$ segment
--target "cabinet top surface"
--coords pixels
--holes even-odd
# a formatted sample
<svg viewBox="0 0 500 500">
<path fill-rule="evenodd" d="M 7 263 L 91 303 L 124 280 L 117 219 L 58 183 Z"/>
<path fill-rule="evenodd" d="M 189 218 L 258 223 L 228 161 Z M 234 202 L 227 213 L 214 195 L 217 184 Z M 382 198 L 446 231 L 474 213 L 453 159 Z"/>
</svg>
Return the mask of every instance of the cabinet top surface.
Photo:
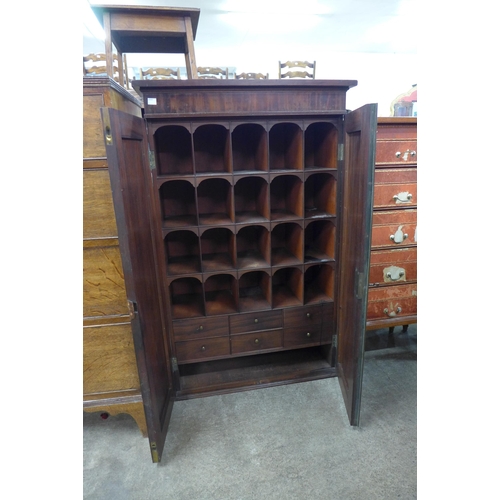
<svg viewBox="0 0 500 500">
<path fill-rule="evenodd" d="M 222 89 L 226 90 L 245 89 L 301 89 L 342 90 L 346 91 L 357 84 L 357 80 L 297 80 L 293 79 L 287 80 L 280 79 L 272 80 L 231 80 L 199 79 L 191 79 L 189 80 L 135 80 L 131 82 L 134 89 L 139 93 L 150 90 L 163 90 L 214 89 Z"/>
</svg>

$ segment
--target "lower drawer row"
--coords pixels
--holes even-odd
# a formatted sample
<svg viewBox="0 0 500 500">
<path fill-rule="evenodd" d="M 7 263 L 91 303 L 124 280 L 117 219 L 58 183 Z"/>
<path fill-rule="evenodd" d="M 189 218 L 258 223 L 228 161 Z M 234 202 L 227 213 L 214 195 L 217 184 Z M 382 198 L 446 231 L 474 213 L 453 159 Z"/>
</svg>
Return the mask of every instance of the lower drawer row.
<svg viewBox="0 0 500 500">
<path fill-rule="evenodd" d="M 173 329 L 177 361 L 180 364 L 247 354 L 256 354 L 261 352 L 312 346 L 331 342 L 333 333 L 333 302 L 312 306 L 215 317 L 190 320 L 173 321 Z"/>
<path fill-rule="evenodd" d="M 401 318 L 408 316 L 413 316 L 417 314 L 417 282 L 407 284 L 370 287 L 368 291 L 367 322 L 374 321 Z"/>
</svg>

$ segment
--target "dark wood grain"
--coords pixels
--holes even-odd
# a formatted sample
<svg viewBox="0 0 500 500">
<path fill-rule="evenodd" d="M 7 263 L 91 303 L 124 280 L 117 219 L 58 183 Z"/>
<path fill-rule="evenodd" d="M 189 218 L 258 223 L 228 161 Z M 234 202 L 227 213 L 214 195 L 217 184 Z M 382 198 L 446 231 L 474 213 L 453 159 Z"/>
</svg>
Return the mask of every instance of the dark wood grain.
<svg viewBox="0 0 500 500">
<path fill-rule="evenodd" d="M 345 163 L 342 175 L 342 216 L 340 222 L 341 239 L 339 258 L 338 333 L 338 358 L 339 379 L 351 426 L 359 424 L 364 347 L 364 331 L 366 323 L 367 294 L 369 266 L 369 252 L 371 244 L 371 215 L 373 208 L 373 186 L 375 155 L 375 136 L 377 105 L 367 105 L 346 115 L 346 128 Z"/>
</svg>

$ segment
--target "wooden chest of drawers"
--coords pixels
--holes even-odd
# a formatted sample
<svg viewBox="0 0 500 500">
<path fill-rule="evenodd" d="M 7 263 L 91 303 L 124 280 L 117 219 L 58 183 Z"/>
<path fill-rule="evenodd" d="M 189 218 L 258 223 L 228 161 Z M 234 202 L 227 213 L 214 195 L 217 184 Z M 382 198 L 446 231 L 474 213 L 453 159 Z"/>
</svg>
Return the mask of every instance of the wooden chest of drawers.
<svg viewBox="0 0 500 500">
<path fill-rule="evenodd" d="M 143 435 L 147 434 L 136 356 L 132 334 L 121 258 L 105 146 L 102 133 L 101 107 L 107 106 L 141 116 L 141 104 L 111 79 L 104 77 L 83 77 L 83 305 L 83 407 L 85 411 L 99 411 L 113 414 L 128 413 L 135 419 Z"/>
<path fill-rule="evenodd" d="M 416 323 L 417 317 L 417 118 L 378 118 L 377 131 L 374 196 L 367 319 L 367 329 L 375 329 Z"/>
</svg>

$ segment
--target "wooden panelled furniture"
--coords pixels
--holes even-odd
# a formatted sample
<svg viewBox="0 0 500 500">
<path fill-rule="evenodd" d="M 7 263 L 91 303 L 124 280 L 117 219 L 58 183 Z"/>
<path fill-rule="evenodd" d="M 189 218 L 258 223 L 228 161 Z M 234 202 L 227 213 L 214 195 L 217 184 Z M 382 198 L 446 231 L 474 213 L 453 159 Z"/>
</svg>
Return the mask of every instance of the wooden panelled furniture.
<svg viewBox="0 0 500 500">
<path fill-rule="evenodd" d="M 405 331 L 408 325 L 417 321 L 417 118 L 396 117 L 378 118 L 375 175 L 372 246 L 368 297 L 367 330 L 389 327 L 391 333 L 395 326 L 403 326 Z"/>
<path fill-rule="evenodd" d="M 141 104 L 112 79 L 105 77 L 83 77 L 83 265 L 83 408 L 87 411 L 98 411 L 111 414 L 128 413 L 135 419 L 143 434 L 147 432 L 135 351 L 132 338 L 131 320 L 128 305 L 111 191 L 105 145 L 103 139 L 100 107 L 112 107 L 137 117 L 141 116 Z"/>
<path fill-rule="evenodd" d="M 121 62 L 122 54 L 129 53 L 184 53 L 188 78 L 193 79 L 197 78 L 194 44 L 200 13 L 200 9 L 155 6 L 125 5 L 98 5 L 92 4 L 91 7 L 105 32 L 105 46 L 108 74 L 111 74 L 113 45 L 118 53 L 119 65 L 119 83 L 124 86 L 124 71 Z"/>
<path fill-rule="evenodd" d="M 176 400 L 338 376 L 350 423 L 358 426 L 362 377 L 369 266 L 377 106 L 373 103 L 351 112 L 346 112 L 346 93 L 357 81 L 269 80 L 146 80 L 132 82 L 144 103 L 143 118 L 108 108 L 102 108 L 103 126 L 131 322 L 153 462 L 160 461 L 172 408 Z"/>
</svg>

